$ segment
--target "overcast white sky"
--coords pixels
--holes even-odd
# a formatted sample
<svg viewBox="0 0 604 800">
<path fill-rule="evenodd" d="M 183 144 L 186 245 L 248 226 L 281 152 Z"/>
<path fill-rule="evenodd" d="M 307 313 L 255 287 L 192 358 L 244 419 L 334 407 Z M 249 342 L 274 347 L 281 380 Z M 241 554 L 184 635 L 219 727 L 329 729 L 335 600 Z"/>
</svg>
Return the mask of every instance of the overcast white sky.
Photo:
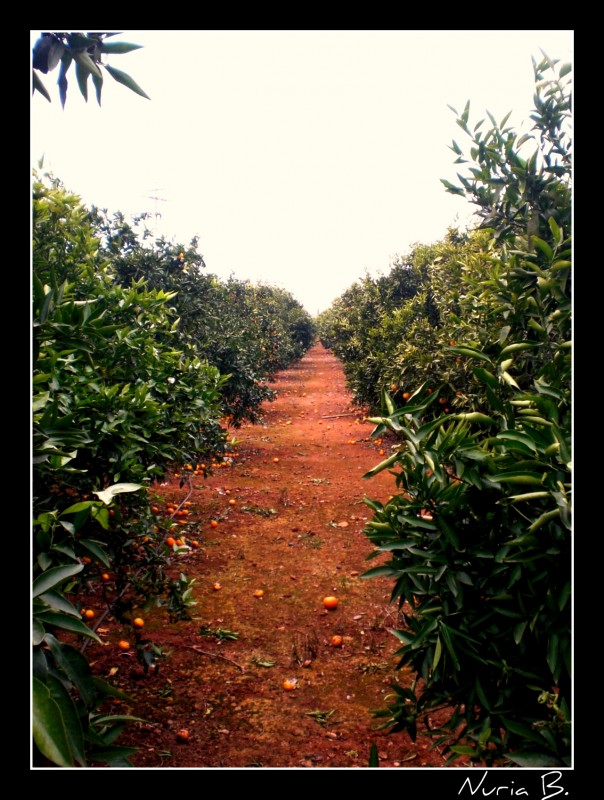
<svg viewBox="0 0 604 800">
<path fill-rule="evenodd" d="M 91 85 L 88 104 L 81 98 L 72 67 L 65 110 L 61 108 L 56 83 L 58 69 L 42 77 L 52 99 L 51 105 L 37 92 L 31 102 L 31 154 L 33 166 L 44 155 L 44 166 L 87 203 L 126 213 L 159 212 L 157 232 L 186 245 L 196 235 L 209 273 L 274 284 L 292 293 L 312 315 L 324 310 L 364 273 L 387 273 L 392 260 L 416 242 L 428 243 L 443 238 L 449 225 L 467 223 L 473 208 L 467 201 L 447 194 L 439 179 L 455 180 L 454 155 L 448 148 L 453 137 L 465 151 L 467 141 L 448 105 L 460 110 L 471 100 L 470 122 L 477 122 L 488 108 L 498 120 L 512 110 L 510 122 L 518 128 L 530 118 L 534 85 L 531 56 L 540 57 L 540 47 L 553 59 L 572 61 L 573 32 L 568 30 L 259 31 L 253 30 L 168 31 L 126 31 L 110 40 L 143 44 L 143 50 L 105 58 L 108 64 L 129 73 L 152 99 L 147 101 L 106 76 L 100 110 Z"/>
</svg>

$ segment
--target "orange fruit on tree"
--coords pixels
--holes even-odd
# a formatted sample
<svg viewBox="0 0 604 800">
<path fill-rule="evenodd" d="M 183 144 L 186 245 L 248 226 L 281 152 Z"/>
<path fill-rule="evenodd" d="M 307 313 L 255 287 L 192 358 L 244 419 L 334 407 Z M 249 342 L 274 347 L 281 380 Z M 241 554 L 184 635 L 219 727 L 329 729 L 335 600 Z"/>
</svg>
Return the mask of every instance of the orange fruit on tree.
<svg viewBox="0 0 604 800">
<path fill-rule="evenodd" d="M 92 561 L 90 557 L 84 556 L 82 558 L 82 562 L 85 564 L 90 564 L 91 562 Z"/>
<path fill-rule="evenodd" d="M 323 598 L 323 606 L 327 609 L 335 609 L 338 604 L 338 598 L 334 596 L 327 596 Z"/>
<path fill-rule="evenodd" d="M 165 539 L 165 542 L 167 546 L 172 547 L 176 544 L 176 540 L 172 537 L 170 536 Z"/>
<path fill-rule="evenodd" d="M 410 392 L 404 392 L 402 395 L 403 399 L 408 400 L 411 396 Z"/>
<path fill-rule="evenodd" d="M 106 572 L 101 574 L 101 579 L 106 582 L 110 580 L 110 576 L 109 573 Z"/>
<path fill-rule="evenodd" d="M 95 616 L 95 611 L 92 609 L 84 609 L 82 613 L 85 619 L 93 619 Z"/>
<path fill-rule="evenodd" d="M 137 628 L 143 628 L 145 623 L 143 619 L 139 617 L 133 619 L 133 626 Z"/>
<path fill-rule="evenodd" d="M 118 648 L 123 651 L 125 651 L 129 650 L 131 646 L 129 642 L 126 640 L 120 640 L 118 643 Z"/>
</svg>

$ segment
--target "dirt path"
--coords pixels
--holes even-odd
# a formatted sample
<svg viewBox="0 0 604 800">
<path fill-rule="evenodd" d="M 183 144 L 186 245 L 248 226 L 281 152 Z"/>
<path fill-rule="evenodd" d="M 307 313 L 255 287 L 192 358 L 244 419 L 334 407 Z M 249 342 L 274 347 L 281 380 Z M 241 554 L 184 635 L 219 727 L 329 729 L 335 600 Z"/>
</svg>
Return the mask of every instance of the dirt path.
<svg viewBox="0 0 604 800">
<path fill-rule="evenodd" d="M 364 494 L 384 501 L 395 487 L 388 472 L 366 482 L 361 475 L 381 460 L 380 446 L 367 440 L 373 426 L 353 411 L 339 361 L 318 344 L 295 366 L 277 376 L 278 400 L 266 406 L 263 423 L 234 432 L 238 439 L 233 467 L 218 469 L 210 478 L 194 477 L 190 509 L 200 547 L 182 560 L 182 571 L 196 579 L 193 620 L 171 624 L 163 617 L 150 618 L 145 630 L 156 644 L 172 651 L 157 676 L 145 676 L 130 655 L 117 656 L 122 688 L 134 699 L 119 709 L 143 716 L 148 722 L 131 728 L 123 739 L 141 749 L 132 760 L 136 767 L 368 767 L 371 744 L 376 742 L 382 767 L 444 766 L 442 755 L 429 749 L 429 740 L 420 736 L 414 745 L 406 734 L 393 736 L 377 731 L 372 709 L 383 708 L 392 683 L 407 677 L 394 670 L 397 643 L 387 629 L 396 625 L 396 608 L 389 605 L 390 583 L 382 579 L 364 580 L 359 576 L 378 561 L 365 561 L 372 548 L 362 529 L 372 513 L 362 501 Z M 161 488 L 164 499 L 182 501 L 190 490 L 176 481 Z M 328 612 L 321 603 L 325 595 L 337 596 L 337 609 Z M 177 730 L 187 728 L 190 734 L 188 743 L 177 742 Z M 287 678 L 297 683 L 289 692 L 282 685 Z M 342 636 L 342 646 L 332 646 L 333 636 Z"/>
</svg>

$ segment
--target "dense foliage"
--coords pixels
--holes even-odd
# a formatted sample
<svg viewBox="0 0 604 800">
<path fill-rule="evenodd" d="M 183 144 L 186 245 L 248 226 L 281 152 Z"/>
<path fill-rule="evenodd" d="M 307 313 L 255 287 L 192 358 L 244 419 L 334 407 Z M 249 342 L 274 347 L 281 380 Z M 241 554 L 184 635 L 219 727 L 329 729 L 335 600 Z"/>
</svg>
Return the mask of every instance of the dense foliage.
<svg viewBox="0 0 604 800">
<path fill-rule="evenodd" d="M 188 551 L 183 531 L 177 544 L 166 545 L 169 520 L 160 521 L 152 512 L 153 485 L 170 471 L 204 462 L 206 472 L 229 451 L 227 425 L 258 417 L 260 404 L 272 396 L 268 382 L 275 371 L 300 358 L 314 340 L 313 322 L 300 305 L 284 290 L 229 280 L 225 283 L 202 273 L 203 261 L 194 247 L 176 247 L 162 240 L 151 243 L 119 214 L 110 219 L 97 209 L 88 210 L 54 178 L 35 176 L 33 187 L 33 605 L 34 737 L 36 757 L 61 766 L 85 765 L 91 761 L 123 766 L 130 752 L 113 743 L 128 719 L 100 713 L 99 708 L 113 687 L 93 676 L 84 654 L 86 639 L 97 638 L 93 628 L 83 620 L 81 596 L 87 588 L 109 579 L 114 590 L 107 602 L 112 615 L 131 631 L 134 603 L 164 605 L 174 620 L 186 615 L 192 600 L 192 581 L 173 571 L 180 555 Z M 147 669 L 156 658 L 149 644 L 137 652 Z"/>
<path fill-rule="evenodd" d="M 401 606 L 406 627 L 392 632 L 401 641 L 400 666 L 410 667 L 415 677 L 411 688 L 395 687 L 389 707 L 376 713 L 386 727 L 415 735 L 418 719 L 439 707 L 451 710 L 450 720 L 434 732 L 453 757 L 462 753 L 488 765 L 513 762 L 523 766 L 568 765 L 570 760 L 571 668 L 571 228 L 570 67 L 546 58 L 533 64 L 536 83 L 532 132 L 520 137 L 508 124 L 509 114 L 499 124 L 491 113 L 470 129 L 468 104 L 456 122 L 470 140 L 469 156 L 453 141 L 456 164 L 470 164 L 457 185 L 444 181 L 447 190 L 464 195 L 477 206 L 480 223 L 475 232 L 462 236 L 452 231 L 443 243 L 413 251 L 406 280 L 413 296 L 393 305 L 384 287 L 400 288 L 400 274 L 355 286 L 322 317 L 322 336 L 342 359 L 358 399 L 374 404 L 380 392 L 382 407 L 374 435 L 393 437 L 392 454 L 365 477 L 389 468 L 399 491 L 385 504 L 367 500 L 375 515 L 365 531 L 376 548 L 370 557 L 387 555 L 388 561 L 365 575 L 393 578 L 392 600 Z M 374 393 L 361 395 L 359 375 L 374 378 Z M 526 159 L 520 152 L 530 141 L 537 144 Z M 360 323 L 357 331 L 345 323 L 349 313 Z"/>
</svg>

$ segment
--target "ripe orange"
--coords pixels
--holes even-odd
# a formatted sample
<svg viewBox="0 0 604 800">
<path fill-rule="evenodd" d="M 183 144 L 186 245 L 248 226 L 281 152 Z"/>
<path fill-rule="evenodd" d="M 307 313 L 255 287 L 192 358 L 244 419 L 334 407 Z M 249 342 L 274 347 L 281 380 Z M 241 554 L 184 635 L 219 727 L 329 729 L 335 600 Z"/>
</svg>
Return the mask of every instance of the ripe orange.
<svg viewBox="0 0 604 800">
<path fill-rule="evenodd" d="M 274 457 L 276 458 L 273 458 L 273 462 L 275 463 L 279 463 L 279 459 L 280 460 L 278 457 Z"/>
<path fill-rule="evenodd" d="M 234 499 L 230 499 L 229 501 L 229 505 L 233 506 L 237 503 L 236 502 Z"/>
<path fill-rule="evenodd" d="M 106 582 L 110 580 L 110 576 L 108 572 L 107 574 L 106 572 L 101 574 L 101 579 Z"/>
<path fill-rule="evenodd" d="M 253 596 L 259 598 L 263 597 L 264 593 L 264 590 L 260 589 L 257 589 L 253 594 L 255 595 Z"/>
<path fill-rule="evenodd" d="M 177 741 L 182 742 L 188 742 L 190 738 L 190 733 L 188 729 L 181 729 L 177 731 L 176 736 Z"/>
<path fill-rule="evenodd" d="M 410 392 L 404 392 L 402 395 L 403 399 L 408 400 L 411 396 Z"/>
<path fill-rule="evenodd" d="M 333 596 L 326 596 L 323 600 L 323 604 L 326 609 L 334 609 L 338 606 L 338 601 L 337 597 Z"/>
<path fill-rule="evenodd" d="M 82 558 L 82 562 L 85 564 L 90 564 L 91 562 L 92 561 L 90 557 L 84 556 Z"/>
<path fill-rule="evenodd" d="M 331 645 L 334 647 L 341 647 L 343 643 L 343 637 L 340 635 L 333 635 L 331 639 Z"/>
<path fill-rule="evenodd" d="M 82 611 L 83 615 L 86 619 L 93 619 L 95 616 L 95 611 L 92 609 L 86 609 Z"/>
<path fill-rule="evenodd" d="M 138 617 L 133 620 L 133 626 L 137 628 L 143 628 L 145 623 L 143 619 L 139 617 Z"/>
<path fill-rule="evenodd" d="M 213 527 L 217 527 L 219 523 L 215 520 L 214 519 L 210 521 L 210 526 Z"/>
<path fill-rule="evenodd" d="M 287 691 L 291 691 L 295 689 L 297 684 L 297 679 L 293 678 L 288 678 L 283 681 L 282 685 L 283 689 Z"/>
<path fill-rule="evenodd" d="M 183 540 L 179 538 L 175 540 L 175 544 L 179 547 L 182 547 L 184 544 Z"/>
<path fill-rule="evenodd" d="M 176 544 L 176 540 L 172 537 L 170 536 L 165 539 L 165 542 L 167 546 L 172 547 Z"/>
<path fill-rule="evenodd" d="M 129 642 L 126 640 L 120 640 L 118 643 L 118 648 L 123 651 L 125 651 L 129 650 L 131 646 Z"/>
<path fill-rule="evenodd" d="M 217 591 L 221 589 L 221 584 L 217 582 L 213 584 L 213 588 L 216 592 Z"/>
<path fill-rule="evenodd" d="M 196 540 L 191 540 L 191 543 L 192 547 L 196 548 L 199 547 L 199 542 Z"/>
</svg>

